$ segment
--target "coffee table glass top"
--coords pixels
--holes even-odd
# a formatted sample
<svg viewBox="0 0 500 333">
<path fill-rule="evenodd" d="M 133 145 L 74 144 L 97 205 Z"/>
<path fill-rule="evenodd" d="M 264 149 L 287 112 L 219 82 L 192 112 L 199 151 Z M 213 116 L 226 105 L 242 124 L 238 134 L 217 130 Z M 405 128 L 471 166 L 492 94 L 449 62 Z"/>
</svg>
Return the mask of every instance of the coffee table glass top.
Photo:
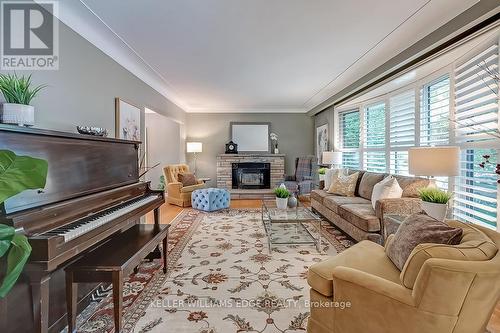
<svg viewBox="0 0 500 333">
<path fill-rule="evenodd" d="M 302 206 L 298 202 L 297 207 L 293 208 L 288 208 L 285 210 L 277 209 L 275 200 L 263 200 L 263 212 L 268 216 L 266 217 L 274 223 L 284 222 L 287 223 L 305 221 L 303 222 L 314 221 L 319 221 L 320 217 L 315 214 L 308 208 Z"/>
<path fill-rule="evenodd" d="M 268 243 L 270 252 L 273 245 L 287 245 L 314 244 L 319 252 L 321 241 L 321 218 L 315 214 L 307 207 L 299 206 L 294 208 L 278 209 L 275 200 L 263 200 L 262 205 L 262 219 L 268 239 Z M 319 223 L 319 228 L 317 229 L 312 226 L 313 223 Z"/>
</svg>

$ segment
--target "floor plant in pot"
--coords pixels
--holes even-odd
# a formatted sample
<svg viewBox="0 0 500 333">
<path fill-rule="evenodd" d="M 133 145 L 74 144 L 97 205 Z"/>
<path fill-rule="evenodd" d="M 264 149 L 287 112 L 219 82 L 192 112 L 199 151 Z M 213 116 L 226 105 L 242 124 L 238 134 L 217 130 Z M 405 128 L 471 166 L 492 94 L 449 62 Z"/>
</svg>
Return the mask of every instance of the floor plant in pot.
<svg viewBox="0 0 500 333">
<path fill-rule="evenodd" d="M 46 183 L 48 169 L 48 165 L 45 160 L 26 156 L 18 156 L 14 152 L 6 150 L 0 150 L 0 221 L 4 220 L 5 214 L 4 202 L 9 198 L 26 190 L 44 188 Z M 16 232 L 16 229 L 12 226 L 0 223 L 0 278 L 0 294 L 0 298 L 4 298 L 14 285 L 21 273 L 31 253 L 31 247 L 26 237 L 21 233 Z"/>
<path fill-rule="evenodd" d="M 5 102 L 2 105 L 0 116 L 0 123 L 16 124 L 22 126 L 34 126 L 34 107 L 29 104 L 46 85 L 32 86 L 31 75 L 27 76 L 19 76 L 15 74 L 0 74 L 0 90 L 5 98 Z"/>
<path fill-rule="evenodd" d="M 276 205 L 278 209 L 280 209 L 284 210 L 287 208 L 288 200 L 290 193 L 286 188 L 280 186 L 274 190 L 274 192 L 276 196 Z"/>
<path fill-rule="evenodd" d="M 422 201 L 422 208 L 426 213 L 428 215 L 440 221 L 444 220 L 446 216 L 448 207 L 448 203 L 452 196 L 452 194 L 434 187 L 427 187 L 419 190 L 419 196 Z"/>
</svg>

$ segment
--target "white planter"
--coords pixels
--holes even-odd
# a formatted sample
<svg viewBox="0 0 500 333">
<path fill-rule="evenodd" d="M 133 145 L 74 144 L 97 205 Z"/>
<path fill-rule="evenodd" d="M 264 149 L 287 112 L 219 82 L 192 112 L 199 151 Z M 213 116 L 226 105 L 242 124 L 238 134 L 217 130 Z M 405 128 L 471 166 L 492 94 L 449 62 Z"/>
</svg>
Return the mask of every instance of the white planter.
<svg viewBox="0 0 500 333">
<path fill-rule="evenodd" d="M 325 174 L 319 174 L 319 179 L 320 181 L 324 181 L 325 179 Z"/>
<path fill-rule="evenodd" d="M 286 210 L 287 208 L 288 198 L 280 198 L 276 197 L 276 205 L 278 209 L 282 210 Z"/>
<path fill-rule="evenodd" d="M 421 202 L 422 208 L 426 213 L 428 215 L 440 221 L 444 220 L 446 216 L 448 206 L 449 205 L 445 204 L 434 203 L 423 201 Z"/>
<path fill-rule="evenodd" d="M 15 124 L 21 126 L 32 126 L 35 124 L 34 119 L 34 107 L 30 105 L 17 104 L 13 103 L 3 103 L 1 110 L 0 122 L 8 124 Z"/>
</svg>

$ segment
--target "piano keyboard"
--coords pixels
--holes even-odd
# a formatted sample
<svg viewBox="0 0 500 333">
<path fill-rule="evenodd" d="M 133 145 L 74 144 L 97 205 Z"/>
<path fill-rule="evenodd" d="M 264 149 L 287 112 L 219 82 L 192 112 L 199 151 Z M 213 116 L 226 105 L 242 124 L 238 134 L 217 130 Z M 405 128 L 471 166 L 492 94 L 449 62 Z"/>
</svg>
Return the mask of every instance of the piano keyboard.
<svg viewBox="0 0 500 333">
<path fill-rule="evenodd" d="M 125 202 L 116 206 L 98 213 L 89 215 L 89 216 L 66 225 L 52 230 L 42 235 L 56 235 L 63 236 L 65 242 L 80 236 L 111 221 L 120 217 L 146 204 L 158 199 L 159 195 L 148 195 L 150 196 L 143 197 Z"/>
</svg>

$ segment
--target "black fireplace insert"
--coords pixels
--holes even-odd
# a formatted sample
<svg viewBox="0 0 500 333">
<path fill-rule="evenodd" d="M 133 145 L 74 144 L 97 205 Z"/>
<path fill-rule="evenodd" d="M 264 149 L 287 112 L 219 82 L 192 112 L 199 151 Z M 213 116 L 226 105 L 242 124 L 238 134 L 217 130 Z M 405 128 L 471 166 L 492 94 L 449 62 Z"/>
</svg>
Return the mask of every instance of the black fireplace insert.
<svg viewBox="0 0 500 333">
<path fill-rule="evenodd" d="M 232 163 L 232 189 L 270 189 L 270 163 L 244 162 L 239 163 Z"/>
</svg>

